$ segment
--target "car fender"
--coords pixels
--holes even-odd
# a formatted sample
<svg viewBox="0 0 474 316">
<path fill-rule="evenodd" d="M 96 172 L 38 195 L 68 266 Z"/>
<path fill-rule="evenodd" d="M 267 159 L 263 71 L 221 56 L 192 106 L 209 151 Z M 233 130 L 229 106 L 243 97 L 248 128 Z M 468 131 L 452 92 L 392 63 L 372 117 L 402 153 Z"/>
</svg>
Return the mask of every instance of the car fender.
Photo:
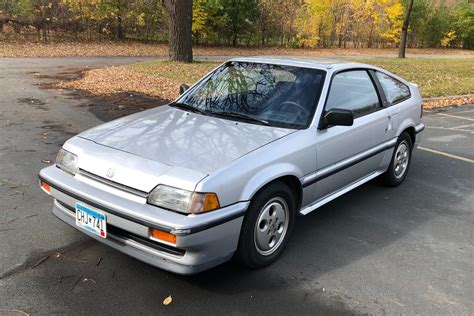
<svg viewBox="0 0 474 316">
<path fill-rule="evenodd" d="M 402 133 L 405 130 L 409 128 L 414 128 L 416 125 L 415 121 L 411 118 L 410 117 L 406 117 L 400 123 L 398 127 L 396 132 L 396 136 L 399 137 Z"/>
<path fill-rule="evenodd" d="M 257 173 L 250 179 L 244 187 L 241 193 L 240 200 L 243 201 L 251 200 L 256 193 L 265 186 L 271 182 L 279 178 L 287 176 L 293 176 L 299 179 L 303 174 L 300 168 L 293 164 L 289 163 L 282 163 L 284 162 L 269 166 L 268 166 Z"/>
</svg>

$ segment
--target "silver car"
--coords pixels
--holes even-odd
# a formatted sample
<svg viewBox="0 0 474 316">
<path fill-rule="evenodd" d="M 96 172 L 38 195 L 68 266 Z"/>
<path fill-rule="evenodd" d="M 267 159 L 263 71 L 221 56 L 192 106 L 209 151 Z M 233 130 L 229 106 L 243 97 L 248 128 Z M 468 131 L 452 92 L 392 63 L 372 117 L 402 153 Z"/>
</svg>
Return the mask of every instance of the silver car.
<svg viewBox="0 0 474 316">
<path fill-rule="evenodd" d="M 421 97 L 417 86 L 383 69 L 361 63 L 282 58 L 253 58 L 235 58 L 216 68 L 191 87 L 181 86 L 182 93 L 175 102 L 113 121 L 88 130 L 68 140 L 58 154 L 56 164 L 41 170 L 39 175 L 41 188 L 54 198 L 53 213 L 66 223 L 97 240 L 138 259 L 163 269 L 182 274 L 191 274 L 210 268 L 235 257 L 250 268 L 262 268 L 274 262 L 282 253 L 289 239 L 296 215 L 306 215 L 328 202 L 378 176 L 391 186 L 400 185 L 407 175 L 413 150 L 423 131 Z"/>
</svg>

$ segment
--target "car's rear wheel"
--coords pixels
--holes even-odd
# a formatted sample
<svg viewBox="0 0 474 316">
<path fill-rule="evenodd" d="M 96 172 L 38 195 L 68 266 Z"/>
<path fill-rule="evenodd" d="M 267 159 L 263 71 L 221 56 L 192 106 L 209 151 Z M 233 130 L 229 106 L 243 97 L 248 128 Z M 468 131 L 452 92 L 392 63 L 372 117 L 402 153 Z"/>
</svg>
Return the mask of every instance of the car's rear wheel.
<svg viewBox="0 0 474 316">
<path fill-rule="evenodd" d="M 245 266 L 255 269 L 266 267 L 276 261 L 283 251 L 289 239 L 293 224 L 295 215 L 295 200 L 292 190 L 285 183 L 276 182 L 262 189 L 254 198 L 251 202 L 243 223 L 237 252 L 237 256 Z"/>
<path fill-rule="evenodd" d="M 395 147 L 391 162 L 388 169 L 384 175 L 384 181 L 386 185 L 394 187 L 400 185 L 404 180 L 408 172 L 411 160 L 413 146 L 411 137 L 408 133 L 404 132 L 399 137 Z"/>
</svg>

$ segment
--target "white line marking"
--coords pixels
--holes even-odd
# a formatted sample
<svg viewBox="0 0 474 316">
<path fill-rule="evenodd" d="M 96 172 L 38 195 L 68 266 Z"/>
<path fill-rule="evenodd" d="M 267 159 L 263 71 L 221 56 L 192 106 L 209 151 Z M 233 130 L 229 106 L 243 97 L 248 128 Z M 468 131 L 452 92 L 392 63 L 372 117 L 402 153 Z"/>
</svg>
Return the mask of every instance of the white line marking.
<svg viewBox="0 0 474 316">
<path fill-rule="evenodd" d="M 428 148 L 420 146 L 416 147 L 421 150 L 433 153 L 451 158 L 459 160 L 466 162 L 473 163 L 474 165 L 474 160 L 472 159 L 467 158 L 459 156 L 444 152 L 433 149 Z"/>
<path fill-rule="evenodd" d="M 456 131 L 467 132 L 473 134 L 474 134 L 474 130 L 457 129 L 441 127 L 433 126 L 426 126 L 426 128 L 431 129 L 438 129 L 443 130 Z"/>
<path fill-rule="evenodd" d="M 466 110 L 464 111 L 460 111 L 454 112 L 452 113 L 458 114 L 465 113 L 469 113 L 474 112 L 474 110 Z"/>
<path fill-rule="evenodd" d="M 454 129 L 462 129 L 468 127 L 474 126 L 474 123 L 470 123 L 472 124 L 467 124 L 459 126 L 451 127 Z"/>
<path fill-rule="evenodd" d="M 449 114 L 441 113 L 437 113 L 438 115 L 443 116 L 455 118 L 467 120 L 472 121 L 474 121 L 474 119 L 460 116 L 453 115 Z"/>
</svg>

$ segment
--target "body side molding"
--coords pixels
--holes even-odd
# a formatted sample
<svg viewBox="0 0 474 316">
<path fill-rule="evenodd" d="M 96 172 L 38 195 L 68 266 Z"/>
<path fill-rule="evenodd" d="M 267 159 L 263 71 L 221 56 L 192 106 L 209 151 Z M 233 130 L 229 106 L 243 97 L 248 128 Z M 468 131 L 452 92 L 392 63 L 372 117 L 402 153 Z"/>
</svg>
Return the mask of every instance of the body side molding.
<svg viewBox="0 0 474 316">
<path fill-rule="evenodd" d="M 320 169 L 302 178 L 303 187 L 306 187 L 315 183 L 332 175 L 350 167 L 365 160 L 394 147 L 397 141 L 397 138 L 393 138 L 387 141 L 362 152 Z"/>
</svg>

